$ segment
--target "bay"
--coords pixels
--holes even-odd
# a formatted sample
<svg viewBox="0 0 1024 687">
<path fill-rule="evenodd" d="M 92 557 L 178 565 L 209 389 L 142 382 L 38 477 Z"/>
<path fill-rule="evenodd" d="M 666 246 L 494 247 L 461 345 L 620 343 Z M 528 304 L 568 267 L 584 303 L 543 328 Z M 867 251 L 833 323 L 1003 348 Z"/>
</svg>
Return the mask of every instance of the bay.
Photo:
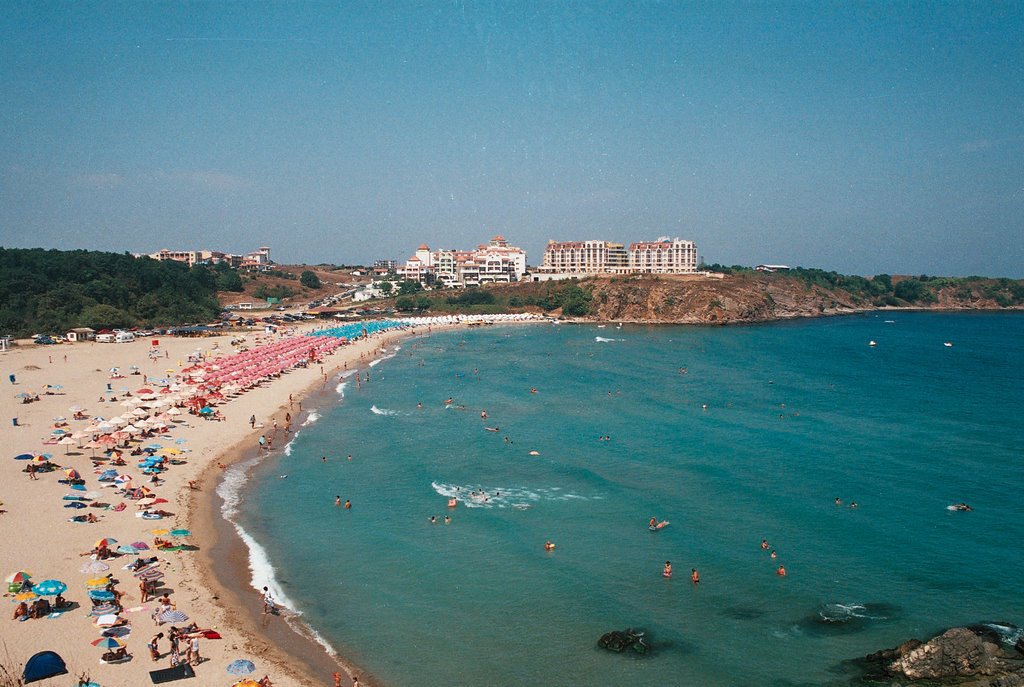
<svg viewBox="0 0 1024 687">
<path fill-rule="evenodd" d="M 370 380 L 334 379 L 286 450 L 255 465 L 239 504 L 238 522 L 267 552 L 277 588 L 324 640 L 384 684 L 394 687 L 464 684 L 798 685 L 849 684 L 857 674 L 843 661 L 951 626 L 987 620 L 1024 623 L 1021 411 L 1024 316 L 1003 313 L 961 314 L 900 312 L 741 327 L 494 326 L 408 338 L 382 362 L 359 372 Z M 647 655 L 607 653 L 596 645 L 605 631 L 643 628 L 652 650 Z M 646 527 L 652 516 L 672 523 L 656 533 Z M 947 506 L 967 502 L 972 512 L 948 511 Z M 666 559 L 674 564 L 671 580 L 661 574 Z M 699 569 L 700 585 L 690 584 L 690 568 Z M 350 511 L 335 505 L 335 497 L 352 502 Z"/>
</svg>

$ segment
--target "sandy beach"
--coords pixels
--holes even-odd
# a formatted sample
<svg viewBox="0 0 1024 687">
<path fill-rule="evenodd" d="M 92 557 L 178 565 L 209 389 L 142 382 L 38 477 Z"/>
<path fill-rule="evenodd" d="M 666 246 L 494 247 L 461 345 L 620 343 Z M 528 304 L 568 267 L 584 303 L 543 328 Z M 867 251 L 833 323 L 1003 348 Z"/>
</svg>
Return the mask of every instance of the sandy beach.
<svg viewBox="0 0 1024 687">
<path fill-rule="evenodd" d="M 12 673 L 20 675 L 26 661 L 37 652 L 53 649 L 66 661 L 70 676 L 51 679 L 52 684 L 77 684 L 73 678 L 83 674 L 102 687 L 152 684 L 148 671 L 171 667 L 167 629 L 192 622 L 221 635 L 220 639 L 201 638 L 194 685 L 233 685 L 239 678 L 226 670 L 238 658 L 255 662 L 251 680 L 267 675 L 275 686 L 334 685 L 333 672 L 341 672 L 343 686 L 352 684 L 350 671 L 311 640 L 293 632 L 284 617 L 263 615 L 261 597 L 251 586 L 246 547 L 221 518 L 215 488 L 224 467 L 259 450 L 257 440 L 264 433 L 278 451 L 286 444 L 285 415 L 291 413 L 293 426 L 301 422 L 301 400 L 318 392 L 339 369 L 365 364 L 404 333 L 393 330 L 341 347 L 318 364 L 292 369 L 266 385 L 248 391 L 218 406 L 225 419 L 217 422 L 186 413 L 175 417 L 166 435 L 131 442 L 132 447 L 154 443 L 179 449 L 182 462 L 160 475 L 164 482 L 154 486 L 137 470 L 135 457 L 123 456 L 129 465 L 116 468 L 136 476 L 135 484 L 149 486 L 171 515 L 159 520 L 142 519 L 138 505 L 121 497 L 112 485 L 96 480 L 108 464 L 93 465 L 92 456 L 103 456 L 103 450 L 79 447 L 85 438 L 66 444 L 53 443 L 56 423 L 71 434 L 82 430 L 96 417 L 110 418 L 131 409 L 122 405 L 125 387 L 133 394 L 150 378 L 167 377 L 189 365 L 188 355 L 210 358 L 232 354 L 231 335 L 199 339 L 159 338 L 160 357 L 152 358 L 150 338 L 124 344 L 77 343 L 54 346 L 22 345 L 0 355 L 3 367 L 2 441 L 8 452 L 0 460 L 2 474 L 0 532 L 4 542 L 2 576 L 29 571 L 33 583 L 48 579 L 63 580 L 71 607 L 58 615 L 20 622 L 12 619 L 17 603 L 9 592 L 1 659 Z M 152 616 L 159 606 L 155 598 L 142 603 L 138 580 L 124 566 L 136 558 L 129 554 L 106 560 L 110 570 L 98 574 L 81 572 L 94 558 L 87 554 L 101 538 L 115 538 L 120 545 L 141 541 L 153 546 L 153 529 L 188 529 L 192 534 L 181 539 L 191 551 L 143 551 L 139 556 L 158 556 L 163 573 L 156 594 L 168 592 L 175 607 L 189 616 L 189 622 L 158 624 Z M 119 581 L 115 588 L 124 593 L 122 616 L 132 629 L 123 639 L 132 660 L 110 666 L 99 661 L 103 650 L 91 644 L 101 636 L 85 584 L 89 578 L 108 573 Z M 12 459 L 23 454 L 48 453 L 61 469 L 32 476 L 24 470 L 31 461 Z M 64 496 L 91 492 L 99 495 L 95 502 L 109 507 L 66 508 Z M 75 468 L 84 479 L 86 492 L 70 491 L 63 468 Z M 246 343 L 250 348 L 279 339 L 279 335 L 248 333 Z M 146 643 L 160 631 L 166 636 L 158 643 L 160 659 L 152 660 Z M 72 522 L 70 517 L 92 514 L 98 522 Z M 79 406 L 89 419 L 74 420 L 72 408 Z M 24 404 L 18 394 L 38 395 L 40 400 Z M 111 368 L 118 368 L 123 377 L 112 379 Z M 128 505 L 119 512 L 112 508 L 123 501 Z M 358 684 L 373 684 L 362 674 Z M 98 401 L 114 394 L 119 401 Z"/>
</svg>

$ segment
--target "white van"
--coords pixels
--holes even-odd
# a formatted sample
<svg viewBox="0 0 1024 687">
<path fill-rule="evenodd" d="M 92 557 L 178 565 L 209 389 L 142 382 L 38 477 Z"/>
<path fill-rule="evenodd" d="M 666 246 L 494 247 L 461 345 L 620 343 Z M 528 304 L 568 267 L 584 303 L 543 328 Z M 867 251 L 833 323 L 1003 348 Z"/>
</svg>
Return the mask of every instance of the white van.
<svg viewBox="0 0 1024 687">
<path fill-rule="evenodd" d="M 115 343 L 122 343 L 131 342 L 135 341 L 135 335 L 130 332 L 123 331 L 117 333 L 115 337 Z"/>
<path fill-rule="evenodd" d="M 98 343 L 115 343 L 115 334 L 106 333 L 104 334 L 97 334 L 94 340 Z"/>
</svg>

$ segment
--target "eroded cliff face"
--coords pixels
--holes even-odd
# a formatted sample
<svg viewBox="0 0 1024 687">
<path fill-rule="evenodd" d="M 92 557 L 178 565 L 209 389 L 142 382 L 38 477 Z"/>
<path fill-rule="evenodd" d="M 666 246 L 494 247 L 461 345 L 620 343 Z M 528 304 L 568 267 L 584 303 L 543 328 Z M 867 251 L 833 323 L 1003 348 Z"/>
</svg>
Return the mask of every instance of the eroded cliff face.
<svg viewBox="0 0 1024 687">
<path fill-rule="evenodd" d="M 592 292 L 590 320 L 700 324 L 719 324 L 766 321 L 854 312 L 870 305 L 859 301 L 844 291 L 832 291 L 804 284 L 798 280 L 777 276 L 743 275 L 718 279 L 701 277 L 649 276 L 630 278 L 600 278 L 581 283 L 581 287 Z"/>
</svg>

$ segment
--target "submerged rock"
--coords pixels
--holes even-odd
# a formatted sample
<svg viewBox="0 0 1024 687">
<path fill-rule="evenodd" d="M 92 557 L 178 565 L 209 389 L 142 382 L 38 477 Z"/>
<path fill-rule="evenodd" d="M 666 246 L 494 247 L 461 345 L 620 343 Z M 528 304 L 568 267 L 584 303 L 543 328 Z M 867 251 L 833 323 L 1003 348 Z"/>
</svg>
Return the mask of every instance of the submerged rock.
<svg viewBox="0 0 1024 687">
<path fill-rule="evenodd" d="M 991 626 L 976 626 L 971 628 L 963 627 L 952 628 L 926 642 L 910 640 L 892 649 L 886 649 L 869 655 L 864 659 L 875 667 L 877 676 L 912 681 L 926 681 L 930 684 L 969 685 L 973 687 L 1024 687 L 1024 658 L 1018 648 L 1000 644 L 1000 635 L 992 630 Z"/>
</svg>

